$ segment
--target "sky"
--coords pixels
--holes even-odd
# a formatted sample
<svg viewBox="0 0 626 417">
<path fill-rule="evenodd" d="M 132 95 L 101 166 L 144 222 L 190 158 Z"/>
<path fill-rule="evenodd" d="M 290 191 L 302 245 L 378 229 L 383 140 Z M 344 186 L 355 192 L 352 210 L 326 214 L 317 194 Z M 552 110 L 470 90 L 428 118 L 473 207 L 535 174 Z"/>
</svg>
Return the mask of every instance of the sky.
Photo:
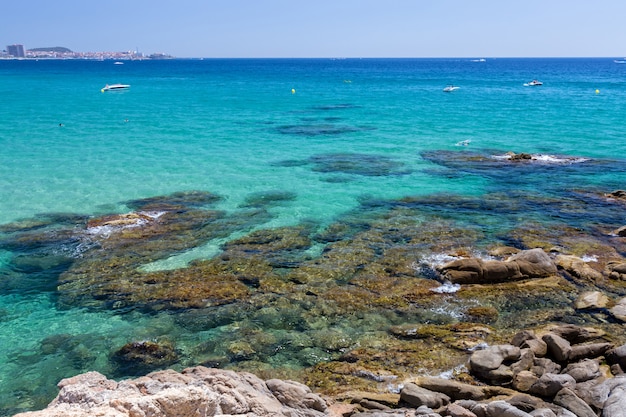
<svg viewBox="0 0 626 417">
<path fill-rule="evenodd" d="M 25 48 L 63 46 L 77 52 L 138 50 L 144 53 L 166 53 L 178 57 L 236 58 L 255 57 L 581 57 L 626 57 L 626 0 L 409 0 L 46 0 L 12 0 L 4 3 L 0 11 L 0 50 L 11 44 L 23 44 Z"/>
</svg>

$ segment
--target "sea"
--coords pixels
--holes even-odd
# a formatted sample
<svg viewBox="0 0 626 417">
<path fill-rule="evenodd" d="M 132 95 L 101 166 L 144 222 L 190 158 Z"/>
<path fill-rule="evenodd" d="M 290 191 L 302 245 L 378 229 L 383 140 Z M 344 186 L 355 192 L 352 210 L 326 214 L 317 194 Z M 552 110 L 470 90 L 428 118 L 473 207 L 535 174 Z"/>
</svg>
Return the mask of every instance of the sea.
<svg viewBox="0 0 626 417">
<path fill-rule="evenodd" d="M 626 188 L 626 67 L 610 58 L 476 58 L 433 59 L 185 59 L 128 61 L 36 60 L 0 60 L 0 416 L 41 408 L 54 398 L 58 380 L 91 370 L 119 379 L 128 375 L 114 366 L 113 356 L 125 343 L 166 340 L 177 348 L 178 359 L 167 365 L 176 368 L 207 362 L 207 345 L 225 359 L 213 362 L 224 368 L 286 367 L 300 370 L 334 356 L 314 340 L 298 345 L 296 333 L 306 337 L 308 329 L 325 330 L 323 321 L 293 326 L 276 326 L 276 319 L 255 318 L 254 309 L 238 314 L 232 303 L 214 307 L 209 314 L 220 314 L 220 321 L 189 326 L 179 319 L 192 307 L 156 309 L 79 301 L 74 304 L 59 288 L 63 275 L 90 250 L 69 239 L 55 239 L 55 233 L 86 233 L 88 219 L 133 212 L 133 202 L 159 197 L 209 193 L 216 198 L 209 206 L 223 217 L 246 216 L 254 206 L 254 218 L 209 237 L 141 262 L 144 271 L 178 270 L 219 256 L 231 242 L 259 231 L 305 226 L 309 237 L 336 225 L 369 224 L 373 213 L 400 201 L 427 201 L 431 198 L 480 202 L 494 194 L 521 200 L 526 196 L 576 203 L 572 191 L 603 194 Z M 600 210 L 563 219 L 547 205 L 531 206 L 512 215 L 504 209 L 473 204 L 473 227 L 482 220 L 489 239 L 500 239 L 516 221 L 566 222 L 583 229 L 596 216 L 617 227 L 626 224 L 626 211 Z M 234 353 L 232 335 L 246 320 L 284 342 L 274 342 L 272 354 Z M 468 219 L 468 205 L 425 204 L 432 214 L 460 224 Z M 532 154 L 533 164 L 510 170 L 500 163 L 510 152 Z M 334 239 L 319 239 L 306 249 L 307 260 L 319 258 Z M 381 330 L 402 320 L 382 315 L 362 325 Z M 129 84 L 125 91 L 101 91 L 105 84 Z M 335 326 L 347 332 L 356 345 L 359 337 L 352 326 Z M 231 344 L 230 352 L 219 344 L 226 338 Z M 443 92 L 447 85 L 459 86 L 454 92 Z M 477 168 L 471 163 L 486 160 L 490 162 Z M 544 85 L 525 86 L 535 79 Z"/>
</svg>

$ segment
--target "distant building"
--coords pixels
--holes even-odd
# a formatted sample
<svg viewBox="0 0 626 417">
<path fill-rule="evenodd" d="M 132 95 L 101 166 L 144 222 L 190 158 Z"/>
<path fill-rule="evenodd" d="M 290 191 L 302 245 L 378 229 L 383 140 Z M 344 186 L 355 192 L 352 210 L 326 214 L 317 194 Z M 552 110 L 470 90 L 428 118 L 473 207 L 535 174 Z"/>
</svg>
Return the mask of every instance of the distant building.
<svg viewBox="0 0 626 417">
<path fill-rule="evenodd" d="M 20 44 L 15 44 L 13 45 L 8 45 L 7 48 L 7 52 L 9 56 L 11 56 L 21 58 L 25 57 L 25 55 L 24 46 Z"/>
</svg>

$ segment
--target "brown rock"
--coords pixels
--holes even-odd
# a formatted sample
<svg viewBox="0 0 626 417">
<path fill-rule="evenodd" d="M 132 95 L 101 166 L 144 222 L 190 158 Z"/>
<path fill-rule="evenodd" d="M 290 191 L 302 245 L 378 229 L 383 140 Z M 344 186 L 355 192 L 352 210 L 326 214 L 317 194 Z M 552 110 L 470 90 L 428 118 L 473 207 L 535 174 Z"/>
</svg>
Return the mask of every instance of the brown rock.
<svg viewBox="0 0 626 417">
<path fill-rule="evenodd" d="M 555 259 L 555 263 L 560 267 L 572 275 L 581 279 L 591 282 L 600 282 L 603 278 L 602 273 L 593 269 L 584 261 L 580 258 L 569 255 L 558 255 Z"/>
<path fill-rule="evenodd" d="M 597 416 L 593 409 L 582 400 L 571 390 L 567 388 L 563 388 L 562 390 L 558 392 L 554 399 L 554 403 L 563 407 L 575 414 L 578 417 L 597 417 Z"/>
<path fill-rule="evenodd" d="M 565 339 L 553 333 L 548 333 L 541 338 L 547 345 L 549 354 L 558 362 L 563 362 L 567 361 L 572 348 L 569 342 Z"/>
<path fill-rule="evenodd" d="M 610 300 L 607 296 L 599 291 L 590 291 L 580 294 L 575 302 L 574 307 L 579 310 L 588 309 L 592 309 L 605 308 L 608 304 Z"/>
<path fill-rule="evenodd" d="M 416 407 L 424 406 L 435 409 L 446 405 L 450 403 L 450 398 L 444 394 L 439 393 L 425 389 L 413 383 L 407 383 L 400 393 L 402 401 Z"/>
</svg>

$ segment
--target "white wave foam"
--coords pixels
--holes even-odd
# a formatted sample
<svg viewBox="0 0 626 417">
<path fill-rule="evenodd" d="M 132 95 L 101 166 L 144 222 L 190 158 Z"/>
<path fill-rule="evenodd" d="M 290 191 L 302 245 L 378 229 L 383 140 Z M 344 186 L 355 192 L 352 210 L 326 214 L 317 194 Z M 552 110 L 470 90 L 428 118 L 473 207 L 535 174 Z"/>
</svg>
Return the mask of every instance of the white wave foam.
<svg viewBox="0 0 626 417">
<path fill-rule="evenodd" d="M 552 155 L 546 154 L 531 154 L 531 159 L 526 161 L 543 163 L 544 164 L 570 164 L 581 163 L 586 162 L 590 160 L 589 158 L 577 157 L 572 157 Z M 511 160 L 513 155 L 509 153 L 501 155 L 491 155 L 490 158 L 497 160 Z"/>
<path fill-rule="evenodd" d="M 431 290 L 431 292 L 442 294 L 449 294 L 454 293 L 459 291 L 461 287 L 460 284 L 453 284 L 447 281 L 440 286 Z"/>
</svg>

